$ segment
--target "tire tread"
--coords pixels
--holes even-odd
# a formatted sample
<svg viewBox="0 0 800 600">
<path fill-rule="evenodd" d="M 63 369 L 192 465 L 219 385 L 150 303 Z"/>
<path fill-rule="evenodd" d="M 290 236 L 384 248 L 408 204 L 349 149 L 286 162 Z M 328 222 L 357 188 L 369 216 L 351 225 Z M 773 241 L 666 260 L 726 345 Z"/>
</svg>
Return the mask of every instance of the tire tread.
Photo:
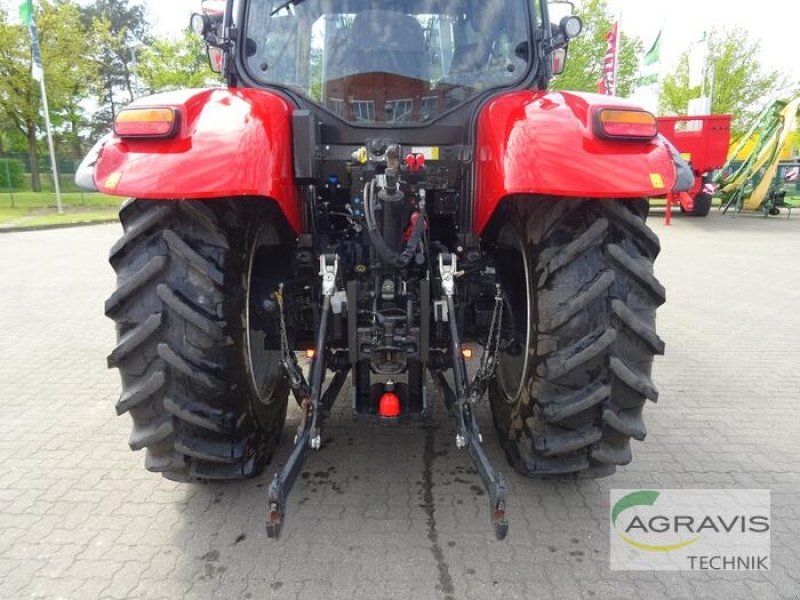
<svg viewBox="0 0 800 600">
<path fill-rule="evenodd" d="M 117 273 L 118 286 L 105 303 L 106 314 L 117 322 L 118 341 L 108 358 L 108 365 L 119 369 L 124 387 L 115 408 L 118 414 L 130 413 L 134 424 L 128 443 L 132 450 L 146 450 L 145 468 L 174 481 L 233 479 L 256 476 L 267 463 L 279 439 L 285 417 L 288 389 L 279 385 L 267 413 L 268 422 L 256 421 L 252 408 L 253 396 L 246 379 L 241 349 L 233 343 L 231 336 L 238 335 L 231 325 L 239 326 L 241 305 L 244 223 L 253 222 L 240 216 L 243 204 L 232 201 L 207 202 L 132 200 L 119 211 L 125 234 L 111 249 L 109 260 Z"/>
<path fill-rule="evenodd" d="M 530 263 L 528 285 L 533 291 L 531 325 L 535 338 L 529 345 L 529 371 L 518 398 L 507 399 L 501 385 L 494 381 L 489 390 L 495 424 L 507 457 L 517 471 L 528 477 L 597 477 L 612 474 L 617 465 L 627 465 L 632 459 L 630 439 L 643 440 L 647 434 L 641 411 L 646 400 L 657 401 L 658 393 L 649 373 L 654 355 L 664 353 L 664 343 L 655 330 L 655 312 L 666 299 L 664 287 L 654 278 L 652 265 L 661 248 L 657 236 L 645 225 L 646 201 L 588 200 L 558 199 L 550 207 L 520 199 L 509 209 L 509 227 L 518 234 L 520 252 L 527 252 Z M 514 239 L 505 232 L 503 240 Z"/>
</svg>

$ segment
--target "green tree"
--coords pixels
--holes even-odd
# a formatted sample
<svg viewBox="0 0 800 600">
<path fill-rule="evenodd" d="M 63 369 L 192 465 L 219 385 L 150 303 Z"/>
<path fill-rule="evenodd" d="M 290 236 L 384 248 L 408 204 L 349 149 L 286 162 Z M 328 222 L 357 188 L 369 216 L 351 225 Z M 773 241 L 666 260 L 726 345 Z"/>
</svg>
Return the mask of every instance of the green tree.
<svg viewBox="0 0 800 600">
<path fill-rule="evenodd" d="M 785 81 L 778 70 L 766 70 L 761 64 L 760 43 L 749 39 L 748 32 L 739 27 L 712 31 L 709 42 L 705 85 L 706 93 L 710 90 L 712 94 L 712 114 L 732 114 L 734 118 L 732 128 L 735 133 L 741 133 L 752 119 L 760 112 L 771 96 L 778 93 Z M 661 114 L 683 115 L 687 113 L 689 100 L 700 96 L 701 86 L 689 87 L 689 50 L 681 56 L 675 71 L 664 79 L 661 90 L 659 110 Z"/>
<path fill-rule="evenodd" d="M 0 155 L 5 155 L 9 153 L 14 153 L 25 152 L 27 147 L 26 141 L 19 130 L 13 126 L 7 118 L 0 122 Z M 0 115 L 4 114 L 0 111 Z"/>
<path fill-rule="evenodd" d="M 109 130 L 120 107 L 133 100 L 135 96 L 135 68 L 137 48 L 148 45 L 151 41 L 150 30 L 144 7 L 137 2 L 132 3 L 128 0 L 97 0 L 82 9 L 82 19 L 84 28 L 92 33 L 91 54 L 99 69 L 99 84 L 94 88 L 100 107 L 92 118 L 95 136 L 103 134 Z"/>
<path fill-rule="evenodd" d="M 583 21 L 583 32 L 569 44 L 566 67 L 564 73 L 555 77 L 551 85 L 553 89 L 596 92 L 598 83 L 602 75 L 602 66 L 607 47 L 606 36 L 613 24 L 613 19 L 605 0 L 586 0 L 577 7 L 576 13 Z M 638 38 L 626 35 L 623 31 L 620 37 L 617 76 L 617 96 L 627 97 L 640 84 L 639 58 L 643 51 L 642 41 Z"/>
<path fill-rule="evenodd" d="M 86 55 L 86 33 L 81 22 L 79 9 L 74 2 L 67 0 L 42 0 L 36 18 L 49 103 L 55 126 L 63 121 L 64 111 L 79 97 L 85 97 L 96 75 L 96 66 Z M 34 191 L 41 191 L 38 142 L 41 130 L 41 101 L 39 84 L 31 76 L 31 43 L 27 29 L 20 25 L 10 23 L 5 13 L 0 13 L 0 114 L 7 123 L 26 139 Z"/>
<path fill-rule="evenodd" d="M 187 28 L 181 37 L 175 40 L 165 39 L 155 39 L 152 44 L 141 51 L 138 66 L 138 76 L 144 87 L 151 93 L 173 89 L 204 87 L 214 82 L 216 76 L 211 70 L 208 62 L 205 43 L 200 36 Z"/>
</svg>

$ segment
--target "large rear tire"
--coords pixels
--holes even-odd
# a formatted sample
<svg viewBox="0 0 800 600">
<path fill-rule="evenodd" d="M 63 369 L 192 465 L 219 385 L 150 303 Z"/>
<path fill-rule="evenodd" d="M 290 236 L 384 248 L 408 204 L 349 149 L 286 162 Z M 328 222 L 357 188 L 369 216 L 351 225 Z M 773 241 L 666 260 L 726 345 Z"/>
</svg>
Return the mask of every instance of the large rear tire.
<svg viewBox="0 0 800 600">
<path fill-rule="evenodd" d="M 665 291 L 653 275 L 653 262 L 660 248 L 658 239 L 646 225 L 647 201 L 557 199 L 508 201 L 498 219 L 495 255 L 498 275 L 506 296 L 506 315 L 497 373 L 489 392 L 495 426 L 510 463 L 523 476 L 605 476 L 631 460 L 630 439 L 644 440 L 646 430 L 641 416 L 645 400 L 656 401 L 658 393 L 650 377 L 654 354 L 662 354 L 665 346 L 655 332 L 656 308 L 665 301 Z"/>
<path fill-rule="evenodd" d="M 145 467 L 175 481 L 247 478 L 259 474 L 266 465 L 279 439 L 286 415 L 288 391 L 275 346 L 277 327 L 275 319 L 258 312 L 267 277 L 279 278 L 288 264 L 280 237 L 279 216 L 261 206 L 221 200 L 212 202 L 129 200 L 119 214 L 125 233 L 111 250 L 110 261 L 118 276 L 117 288 L 106 303 L 106 314 L 117 323 L 118 342 L 108 359 L 109 366 L 119 368 L 123 392 L 116 407 L 118 414 L 130 413 L 134 426 L 128 443 L 133 450 L 146 449 Z"/>
</svg>

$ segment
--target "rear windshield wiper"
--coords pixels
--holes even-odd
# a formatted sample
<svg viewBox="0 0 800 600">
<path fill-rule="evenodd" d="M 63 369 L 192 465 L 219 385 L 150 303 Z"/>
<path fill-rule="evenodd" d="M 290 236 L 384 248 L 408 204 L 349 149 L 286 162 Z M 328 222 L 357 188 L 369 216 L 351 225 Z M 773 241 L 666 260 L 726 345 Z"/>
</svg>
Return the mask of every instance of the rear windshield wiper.
<svg viewBox="0 0 800 600">
<path fill-rule="evenodd" d="M 305 0 L 285 0 L 276 8 L 270 13 L 270 18 L 276 14 L 292 5 L 297 6 Z"/>
</svg>

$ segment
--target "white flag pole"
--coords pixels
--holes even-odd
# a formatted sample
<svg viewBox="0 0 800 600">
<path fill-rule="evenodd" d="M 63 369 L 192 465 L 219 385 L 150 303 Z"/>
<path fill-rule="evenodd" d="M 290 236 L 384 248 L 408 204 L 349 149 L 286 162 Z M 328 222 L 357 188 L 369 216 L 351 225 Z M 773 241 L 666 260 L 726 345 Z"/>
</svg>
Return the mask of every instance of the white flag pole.
<svg viewBox="0 0 800 600">
<path fill-rule="evenodd" d="M 53 139 L 49 111 L 44 74 L 42 73 L 40 80 L 40 84 L 43 106 L 46 127 L 46 131 L 49 150 L 51 163 L 51 167 L 55 189 L 57 205 L 57 210 L 59 215 L 63 214 L 62 198 L 61 195 L 59 177 Z"/>
<path fill-rule="evenodd" d="M 51 168 L 56 196 L 57 210 L 59 215 L 63 215 L 63 209 L 57 163 L 53 139 L 45 81 L 44 70 L 41 59 L 41 51 L 38 34 L 35 24 L 33 13 L 30 17 L 29 29 L 31 37 L 32 47 L 32 69 L 31 74 L 34 79 L 38 81 L 40 85 L 48 145 L 51 163 Z"/>
</svg>

